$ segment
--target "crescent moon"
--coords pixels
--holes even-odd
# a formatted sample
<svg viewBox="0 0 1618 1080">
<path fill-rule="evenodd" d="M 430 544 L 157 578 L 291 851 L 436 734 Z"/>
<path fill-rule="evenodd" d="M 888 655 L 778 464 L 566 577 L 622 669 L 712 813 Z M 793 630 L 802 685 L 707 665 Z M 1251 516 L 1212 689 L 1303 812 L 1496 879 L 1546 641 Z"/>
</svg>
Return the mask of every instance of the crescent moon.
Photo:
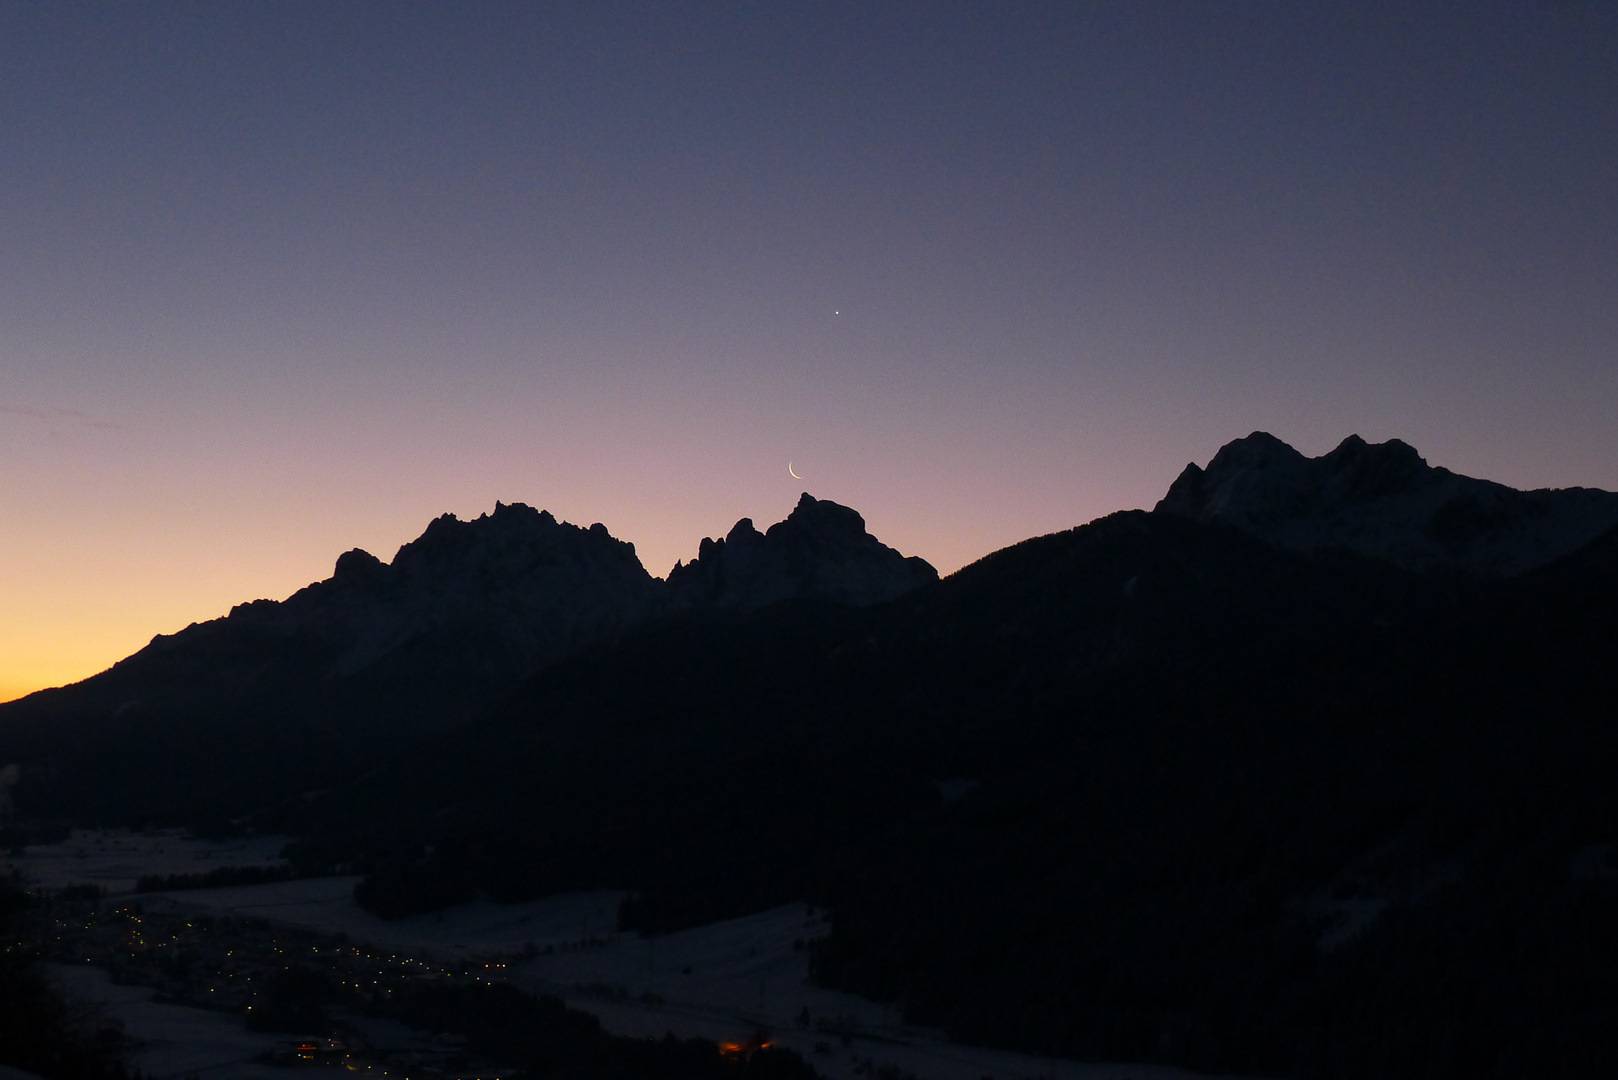
<svg viewBox="0 0 1618 1080">
<path fill-rule="evenodd" d="M 802 477 L 795 473 L 792 467 L 792 464 L 789 460 L 789 465 L 788 469 L 791 476 L 796 479 L 802 479 Z"/>
</svg>

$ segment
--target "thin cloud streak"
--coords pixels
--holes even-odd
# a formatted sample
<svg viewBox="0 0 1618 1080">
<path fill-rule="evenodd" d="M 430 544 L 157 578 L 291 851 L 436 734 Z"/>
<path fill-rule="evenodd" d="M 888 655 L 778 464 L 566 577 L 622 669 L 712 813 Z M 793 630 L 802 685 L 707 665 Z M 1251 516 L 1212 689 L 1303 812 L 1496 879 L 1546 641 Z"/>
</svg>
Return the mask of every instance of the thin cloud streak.
<svg viewBox="0 0 1618 1080">
<path fill-rule="evenodd" d="M 46 409 L 28 406 L 10 405 L 0 405 L 0 413 L 46 422 L 66 421 L 84 428 L 103 430 L 121 430 L 126 426 L 116 421 L 97 418 L 76 409 L 60 408 Z"/>
</svg>

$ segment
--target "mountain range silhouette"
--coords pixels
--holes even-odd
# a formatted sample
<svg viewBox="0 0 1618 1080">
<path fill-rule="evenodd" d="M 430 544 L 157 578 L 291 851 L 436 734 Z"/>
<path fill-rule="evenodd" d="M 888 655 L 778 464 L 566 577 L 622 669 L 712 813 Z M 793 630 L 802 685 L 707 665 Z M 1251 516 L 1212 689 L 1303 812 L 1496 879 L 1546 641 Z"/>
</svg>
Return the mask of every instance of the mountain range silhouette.
<svg viewBox="0 0 1618 1080">
<path fill-rule="evenodd" d="M 1258 432 L 1182 473 L 1153 512 L 1128 511 L 1001 550 L 946 578 L 874 540 L 855 511 L 805 496 L 789 518 L 761 533 L 746 519 L 660 583 L 602 526 L 580 529 L 519 505 L 467 522 L 441 518 L 388 563 L 350 551 L 329 580 L 162 639 L 94 679 L 0 707 L 0 760 L 23 766 L 13 797 L 22 817 L 291 831 L 301 872 L 359 871 L 359 900 L 384 916 L 432 909 L 480 895 L 509 900 L 597 886 L 632 890 L 621 925 L 654 933 L 806 899 L 831 911 L 832 934 L 812 947 L 816 978 L 881 999 L 964 1040 L 1087 1059 L 1164 1061 L 1217 1072 L 1328 1077 L 1618 1074 L 1618 793 L 1618 494 L 1585 489 L 1522 492 L 1429 466 L 1409 445 L 1352 439 L 1313 460 Z"/>
<path fill-rule="evenodd" d="M 159 817 L 195 818 L 196 808 L 226 800 L 231 814 L 303 786 L 324 784 L 375 756 L 476 718 L 535 671 L 589 644 L 679 610 L 708 606 L 748 609 L 790 598 L 815 598 L 856 605 L 876 603 L 938 578 L 935 569 L 917 557 L 906 558 L 869 535 L 858 512 L 805 494 L 788 517 L 761 535 L 743 518 L 724 540 L 703 540 L 699 557 L 661 581 L 646 572 L 630 543 L 616 539 L 599 523 L 583 529 L 522 504 L 504 504 L 470 522 L 444 514 L 386 563 L 359 548 L 338 557 L 333 575 L 282 600 L 240 603 L 226 616 L 154 638 L 148 646 L 95 677 L 0 706 L 0 759 L 28 762 L 33 776 L 101 775 L 89 804 L 55 800 L 47 783 L 35 809 L 121 814 L 134 802 L 156 806 Z M 121 766 L 127 751 L 143 760 L 161 744 L 176 762 L 206 756 L 208 763 L 180 790 Z M 95 749 L 63 756 L 60 748 L 87 744 Z"/>
</svg>

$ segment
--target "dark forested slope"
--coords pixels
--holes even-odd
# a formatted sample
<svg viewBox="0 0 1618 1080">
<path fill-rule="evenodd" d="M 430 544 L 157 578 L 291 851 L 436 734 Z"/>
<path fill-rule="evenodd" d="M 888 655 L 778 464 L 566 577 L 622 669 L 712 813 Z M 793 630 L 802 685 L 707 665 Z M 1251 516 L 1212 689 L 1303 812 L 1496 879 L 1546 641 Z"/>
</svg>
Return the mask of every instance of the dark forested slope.
<svg viewBox="0 0 1618 1080">
<path fill-rule="evenodd" d="M 972 1039 L 1077 1056 L 1154 1057 L 1213 1068 L 1333 1075 L 1462 1075 L 1461 1065 L 1520 1070 L 1535 1055 L 1610 1063 L 1618 993 L 1604 973 L 1618 952 L 1612 852 L 1618 839 L 1618 743 L 1613 724 L 1617 541 L 1609 536 L 1570 559 L 1513 580 L 1413 574 L 1345 554 L 1288 554 L 1233 529 L 1165 514 L 1128 513 L 1010 548 L 940 583 L 873 610 L 786 603 L 753 614 L 707 611 L 669 619 L 546 671 L 495 716 L 360 786 L 299 807 L 316 836 L 307 854 L 370 860 L 363 898 L 380 910 L 409 910 L 481 891 L 509 897 L 593 884 L 635 888 L 626 922 L 656 928 L 733 915 L 799 896 L 832 906 L 834 933 L 816 949 L 817 972 L 827 982 L 902 1002 L 910 1016 Z"/>
</svg>

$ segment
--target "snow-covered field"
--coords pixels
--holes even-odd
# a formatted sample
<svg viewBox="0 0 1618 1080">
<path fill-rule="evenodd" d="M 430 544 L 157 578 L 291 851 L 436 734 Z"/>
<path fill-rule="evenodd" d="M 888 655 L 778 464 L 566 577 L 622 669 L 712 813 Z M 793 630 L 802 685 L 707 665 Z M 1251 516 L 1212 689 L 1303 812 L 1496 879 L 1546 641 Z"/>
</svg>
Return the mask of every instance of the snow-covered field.
<svg viewBox="0 0 1618 1080">
<path fill-rule="evenodd" d="M 105 970 L 87 965 L 50 964 L 49 975 L 72 999 L 98 1007 L 122 1023 L 126 1033 L 137 1042 L 127 1061 L 150 1080 L 195 1076 L 199 1080 L 286 1080 L 286 1070 L 250 1060 L 266 1051 L 285 1047 L 287 1037 L 249 1032 L 237 1016 L 210 1010 L 154 1002 L 152 988 L 112 985 Z"/>
<path fill-rule="evenodd" d="M 140 894 L 145 902 L 169 904 L 206 910 L 212 913 L 261 918 L 330 933 L 344 933 L 355 940 L 397 951 L 455 961 L 509 956 L 527 948 L 562 947 L 613 933 L 622 892 L 575 893 L 526 903 L 505 905 L 483 901 L 465 904 L 442 913 L 384 920 L 357 906 L 352 896 L 358 877 L 348 876 L 296 880 L 259 885 Z"/>
<path fill-rule="evenodd" d="M 76 830 L 62 844 L 29 846 L 20 858 L 8 859 L 0 855 L 0 867 L 14 866 L 39 885 L 53 890 L 77 884 L 97 884 L 113 894 L 132 891 L 138 878 L 147 875 L 193 874 L 229 866 L 270 866 L 280 863 L 279 853 L 290 838 L 282 836 L 263 836 L 214 842 L 184 837 L 178 830 L 135 832 L 128 830 Z"/>
<path fill-rule="evenodd" d="M 828 932 L 828 926 L 799 903 L 763 913 L 654 938 L 620 935 L 598 946 L 559 951 L 513 966 L 512 978 L 524 986 L 561 995 L 573 1006 L 596 1013 L 608 1030 L 628 1035 L 659 1036 L 671 1030 L 680 1035 L 739 1041 L 759 1029 L 769 1030 L 777 1043 L 801 1052 L 819 1073 L 836 1080 L 852 1080 L 859 1065 L 892 1066 L 926 1080 L 1035 1080 L 1184 1080 L 1197 1074 L 1151 1065 L 1083 1063 L 965 1046 L 949 1042 L 937 1032 L 903 1025 L 891 1007 L 813 985 L 808 979 L 808 952 L 793 945 Z"/>
<path fill-rule="evenodd" d="M 801 904 L 649 939 L 614 930 L 621 892 L 567 894 L 521 904 L 470 903 L 437 914 L 385 921 L 357 907 L 352 898 L 353 877 L 283 881 L 255 886 L 140 894 L 144 903 L 170 904 L 347 934 L 355 940 L 405 954 L 456 960 L 506 958 L 511 980 L 595 1014 L 609 1032 L 637 1036 L 675 1035 L 739 1041 L 767 1029 L 776 1042 L 801 1052 L 828 1080 L 851 1080 L 870 1066 L 892 1065 L 923 1080 L 1185 1080 L 1196 1074 L 1158 1066 L 1085 1063 L 969 1047 L 948 1042 L 938 1032 L 904 1026 L 889 1006 L 811 985 L 804 941 L 825 933 L 828 926 Z M 263 1080 L 276 1069 L 245 1061 L 268 1045 L 227 1014 L 151 1003 L 149 990 L 111 986 L 95 969 L 65 969 L 79 997 L 101 1001 L 136 1037 L 150 1043 L 134 1061 L 150 1077 L 197 1073 L 202 1080 Z M 111 893 L 128 892 L 141 875 L 195 872 L 217 866 L 273 862 L 285 838 L 258 838 L 221 844 L 184 839 L 175 834 L 76 833 L 64 844 L 32 848 L 14 864 L 43 886 L 98 883 Z"/>
</svg>

